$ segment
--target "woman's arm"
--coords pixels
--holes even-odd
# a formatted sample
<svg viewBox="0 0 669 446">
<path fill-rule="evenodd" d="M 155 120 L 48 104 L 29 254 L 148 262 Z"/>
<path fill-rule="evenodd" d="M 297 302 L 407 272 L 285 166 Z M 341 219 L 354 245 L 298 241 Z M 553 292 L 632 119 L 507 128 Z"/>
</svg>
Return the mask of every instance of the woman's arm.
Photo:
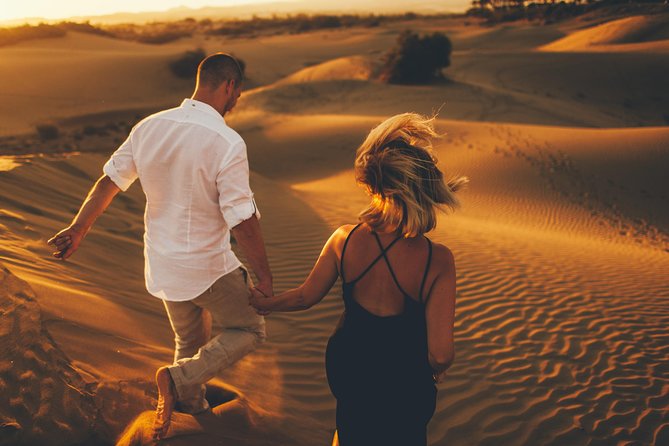
<svg viewBox="0 0 669 446">
<path fill-rule="evenodd" d="M 435 250 L 434 264 L 440 266 L 437 277 L 433 283 L 428 295 L 428 302 L 426 306 L 426 314 L 428 342 L 429 361 L 438 380 L 440 380 L 444 373 L 451 365 L 455 357 L 453 334 L 454 327 L 456 286 L 455 273 L 455 264 L 453 256 L 450 250 L 444 246 L 438 246 Z"/>
<path fill-rule="evenodd" d="M 301 286 L 269 298 L 254 290 L 249 303 L 260 312 L 285 311 L 283 312 L 305 310 L 317 303 L 327 294 L 338 278 L 338 258 L 336 248 L 342 237 L 342 232 L 341 228 L 334 232 L 326 243 L 317 261 L 308 277 Z"/>
</svg>

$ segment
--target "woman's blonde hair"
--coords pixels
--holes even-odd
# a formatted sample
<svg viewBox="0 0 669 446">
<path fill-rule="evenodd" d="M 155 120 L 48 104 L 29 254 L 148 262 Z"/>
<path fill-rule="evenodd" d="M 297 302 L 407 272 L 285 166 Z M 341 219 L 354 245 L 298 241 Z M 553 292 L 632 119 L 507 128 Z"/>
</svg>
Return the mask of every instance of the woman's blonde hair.
<svg viewBox="0 0 669 446">
<path fill-rule="evenodd" d="M 431 231 L 436 225 L 436 210 L 445 208 L 454 209 L 460 205 L 454 194 L 468 182 L 467 177 L 456 177 L 445 183 L 442 172 L 436 167 L 437 161 L 432 152 L 431 138 L 438 136 L 434 129 L 434 119 L 413 113 L 405 113 L 391 117 L 370 131 L 366 139 L 357 150 L 355 162 L 355 174 L 357 182 L 365 186 L 372 199 L 368 207 L 359 214 L 360 220 L 375 229 L 381 228 L 395 230 L 402 233 L 406 237 L 412 237 Z"/>
</svg>

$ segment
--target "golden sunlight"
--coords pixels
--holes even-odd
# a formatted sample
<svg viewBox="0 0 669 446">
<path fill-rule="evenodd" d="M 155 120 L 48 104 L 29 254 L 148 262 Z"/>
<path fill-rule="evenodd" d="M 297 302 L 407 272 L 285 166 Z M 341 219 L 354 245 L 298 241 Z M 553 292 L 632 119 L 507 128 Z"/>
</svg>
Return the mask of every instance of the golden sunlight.
<svg viewBox="0 0 669 446">
<path fill-rule="evenodd" d="M 72 17 L 93 16 L 123 12 L 130 13 L 135 12 L 162 11 L 174 8 L 183 8 L 185 2 L 181 0 L 119 0 L 112 2 L 101 0 L 70 0 L 66 2 L 55 2 L 48 0 L 26 0 L 21 2 L 5 2 L 0 10 L 0 22 L 12 20 L 41 18 L 48 19 L 66 19 Z M 261 0 L 194 0 L 187 2 L 188 7 L 193 9 L 208 6 L 232 6 L 255 3 Z"/>
<path fill-rule="evenodd" d="M 0 0 L 0 446 L 97 444 L 127 446 L 155 443 L 251 446 L 378 445 L 397 446 L 669 445 L 669 82 L 669 14 L 663 0 L 537 1 L 473 0 Z"/>
</svg>

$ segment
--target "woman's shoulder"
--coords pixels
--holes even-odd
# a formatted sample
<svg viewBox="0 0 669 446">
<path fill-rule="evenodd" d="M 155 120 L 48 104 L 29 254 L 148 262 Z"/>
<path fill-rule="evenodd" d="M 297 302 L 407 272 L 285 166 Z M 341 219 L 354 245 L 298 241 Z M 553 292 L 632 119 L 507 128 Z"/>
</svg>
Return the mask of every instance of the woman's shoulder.
<svg viewBox="0 0 669 446">
<path fill-rule="evenodd" d="M 342 243 L 346 240 L 353 231 L 358 230 L 358 228 L 362 224 L 358 223 L 356 224 L 345 224 L 339 227 L 335 230 L 331 236 L 331 238 L 335 239 Z"/>
<path fill-rule="evenodd" d="M 444 244 L 435 242 L 430 239 L 432 246 L 432 264 L 436 269 L 437 271 L 442 273 L 447 272 L 453 271 L 455 267 L 455 258 L 453 253 L 449 247 Z"/>
<path fill-rule="evenodd" d="M 339 227 L 336 231 L 338 231 L 342 234 L 347 235 L 351 233 L 352 231 L 357 230 L 359 226 L 362 226 L 362 223 L 354 223 L 352 224 L 345 224 Z"/>
<path fill-rule="evenodd" d="M 334 230 L 329 239 L 326 245 L 331 248 L 335 251 L 339 253 L 342 251 L 343 246 L 351 233 L 355 230 L 359 224 L 346 224 L 341 226 Z"/>
</svg>

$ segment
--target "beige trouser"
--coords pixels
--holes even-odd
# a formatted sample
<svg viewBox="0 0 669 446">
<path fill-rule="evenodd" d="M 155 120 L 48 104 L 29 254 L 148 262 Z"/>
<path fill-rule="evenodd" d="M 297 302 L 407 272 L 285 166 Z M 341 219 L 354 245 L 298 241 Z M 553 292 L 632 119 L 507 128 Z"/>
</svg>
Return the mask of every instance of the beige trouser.
<svg viewBox="0 0 669 446">
<path fill-rule="evenodd" d="M 178 405 L 181 412 L 196 413 L 206 410 L 209 406 L 205 398 L 205 383 L 216 375 L 218 371 L 228 367 L 256 348 L 258 344 L 265 340 L 265 325 L 264 318 L 256 314 L 249 304 L 251 281 L 246 269 L 240 267 L 218 279 L 209 289 L 194 299 L 183 302 L 163 301 L 175 336 L 175 349 L 174 364 L 168 368 L 176 388 Z M 214 338 L 212 337 L 212 321 Z"/>
</svg>

